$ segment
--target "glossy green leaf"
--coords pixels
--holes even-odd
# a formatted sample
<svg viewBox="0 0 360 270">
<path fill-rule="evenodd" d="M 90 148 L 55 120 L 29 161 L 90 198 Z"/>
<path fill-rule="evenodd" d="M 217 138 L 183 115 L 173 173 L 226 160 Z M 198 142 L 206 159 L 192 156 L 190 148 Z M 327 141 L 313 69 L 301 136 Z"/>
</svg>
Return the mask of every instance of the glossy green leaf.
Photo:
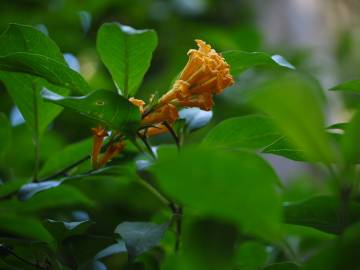
<svg viewBox="0 0 360 270">
<path fill-rule="evenodd" d="M 360 269 L 360 264 L 359 260 L 360 252 L 360 223 L 357 223 L 346 229 L 346 231 L 337 239 L 318 251 L 313 257 L 309 259 L 301 269 L 308 270 L 331 270 L 356 269 Z"/>
<path fill-rule="evenodd" d="M 26 74 L 10 72 L 0 71 L 0 81 L 2 81 L 10 95 L 19 109 L 25 120 L 27 125 L 36 137 L 41 136 L 53 119 L 61 112 L 62 108 L 44 102 L 39 93 L 43 86 L 49 87 L 60 94 L 67 94 L 68 90 L 52 86 L 42 79 Z"/>
<path fill-rule="evenodd" d="M 360 147 L 359 143 L 360 133 L 360 111 L 358 111 L 353 117 L 350 122 L 345 128 L 345 132 L 341 140 L 341 147 L 344 158 L 347 163 L 355 163 L 359 161 L 360 153 Z"/>
<path fill-rule="evenodd" d="M 265 264 L 267 260 L 268 256 L 267 252 L 266 251 L 266 247 L 262 244 L 258 242 L 254 241 L 247 241 L 243 243 L 237 248 L 236 257 L 236 269 L 239 270 L 254 270 L 261 269 Z"/>
<path fill-rule="evenodd" d="M 94 259 L 98 260 L 106 258 L 116 254 L 125 253 L 127 252 L 127 249 L 124 241 L 121 240 L 116 243 L 111 245 L 100 251 L 95 255 Z"/>
<path fill-rule="evenodd" d="M 330 89 L 330 90 L 337 91 L 344 91 L 356 93 L 360 93 L 360 80 L 352 80 L 350 81 L 344 82 Z"/>
<path fill-rule="evenodd" d="M 82 221 L 78 221 L 70 222 L 56 220 L 48 219 L 44 221 L 44 225 L 47 229 L 53 236 L 53 237 L 59 241 L 61 241 L 69 237 L 77 235 L 81 235 L 85 233 L 88 229 L 94 222 L 89 220 Z"/>
<path fill-rule="evenodd" d="M 31 217 L 27 217 L 19 215 L 3 213 L 3 211 L 0 215 L 0 229 L 1 231 L 17 235 L 18 236 L 39 240 L 45 242 L 50 243 L 54 242 L 54 240 L 50 233 L 45 229 L 41 222 L 36 219 Z"/>
<path fill-rule="evenodd" d="M 311 227 L 329 233 L 337 234 L 341 233 L 344 228 L 344 217 L 341 213 L 342 210 L 341 203 L 338 198 L 330 196 L 318 196 L 304 201 L 292 203 L 284 203 L 284 214 L 286 223 Z M 349 206 L 349 213 L 348 222 L 353 223 L 360 220 L 360 203 L 351 202 Z"/>
<path fill-rule="evenodd" d="M 28 26 L 16 24 L 10 24 L 9 26 L 0 37 L 0 70 L 20 72 L 24 72 L 41 77 L 56 85 L 74 90 L 79 93 L 85 94 L 89 92 L 90 88 L 81 75 L 68 67 L 64 59 L 62 54 L 57 46 L 51 39 L 35 28 Z"/>
<path fill-rule="evenodd" d="M 41 94 L 44 99 L 48 101 L 72 110 L 97 122 L 105 126 L 120 130 L 124 132 L 136 130 L 140 122 L 140 113 L 138 108 L 131 103 L 125 98 L 116 94 L 116 93 L 110 91 L 102 90 L 95 91 L 85 96 L 77 97 L 64 97 L 57 94 L 46 89 L 44 89 Z"/>
<path fill-rule="evenodd" d="M 14 213 L 28 213 L 40 211 L 47 209 L 57 209 L 66 207 L 70 207 L 81 206 L 90 207 L 94 206 L 94 202 L 87 197 L 87 196 L 77 189 L 73 187 L 66 185 L 62 185 L 56 187 L 50 188 L 37 193 L 32 197 L 25 202 L 20 201 L 16 199 L 8 200 L 0 202 L 0 211 L 10 211 Z"/>
<path fill-rule="evenodd" d="M 264 153 L 277 155 L 285 157 L 292 160 L 299 161 L 308 161 L 308 159 L 304 157 L 306 156 L 305 151 L 302 150 L 297 147 L 294 146 L 287 138 L 283 137 L 281 137 L 273 143 L 264 148 L 262 152 Z"/>
<path fill-rule="evenodd" d="M 18 193 L 18 197 L 20 199 L 18 200 L 25 201 L 29 199 L 39 192 L 49 189 L 54 188 L 60 185 L 61 185 L 62 181 L 42 181 L 44 182 L 39 182 L 35 183 L 31 182 L 32 183 L 28 183 L 22 186 Z"/>
<path fill-rule="evenodd" d="M 59 172 L 70 165 L 83 158 L 90 154 L 92 147 L 92 139 L 86 139 L 79 142 L 69 145 L 58 153 L 54 153 L 46 162 L 40 171 L 39 176 L 42 177 L 50 176 L 51 174 L 55 174 Z"/>
<path fill-rule="evenodd" d="M 278 236 L 280 226 L 281 210 L 278 194 L 276 190 L 279 180 L 270 166 L 260 157 L 252 153 L 244 151 L 226 152 L 212 148 L 197 148 L 183 149 L 179 155 L 172 149 L 159 149 L 159 162 L 150 168 L 154 173 L 161 187 L 167 195 L 192 208 L 204 214 L 213 216 L 236 223 L 245 231 L 265 238 Z"/>
<path fill-rule="evenodd" d="M 160 224 L 160 225 L 152 223 L 146 222 L 123 222 L 116 227 L 115 232 L 121 236 L 125 243 L 129 256 L 133 258 L 145 252 L 158 245 L 169 225 L 169 223 Z"/>
<path fill-rule="evenodd" d="M 300 269 L 300 266 L 294 263 L 290 262 L 282 262 L 280 263 L 276 263 L 266 266 L 268 267 L 263 268 L 263 270 L 296 270 Z"/>
<path fill-rule="evenodd" d="M 207 145 L 217 147 L 229 149 L 234 149 L 245 148 L 256 149 L 266 147 L 281 137 L 281 135 L 273 123 L 273 121 L 267 117 L 258 115 L 250 115 L 241 117 L 226 119 L 210 131 L 203 141 L 203 145 Z"/>
<path fill-rule="evenodd" d="M 103 62 L 110 72 L 117 88 L 120 94 L 127 96 L 134 96 L 146 72 L 150 65 L 152 54 L 157 45 L 157 36 L 155 31 L 151 30 L 137 30 L 127 26 L 116 23 L 107 23 L 102 25 L 98 32 L 97 41 L 97 49 Z"/>
<path fill-rule="evenodd" d="M 18 180 L 14 180 L 8 181 L 4 183 L 0 184 L 0 198 L 3 197 L 5 197 L 16 192 L 25 184 L 29 182 L 29 179 L 22 179 Z"/>
<path fill-rule="evenodd" d="M 0 114 L 0 160 L 4 153 L 10 148 L 12 139 L 12 132 L 11 125 L 7 118 L 5 114 L 1 113 Z"/>
<path fill-rule="evenodd" d="M 313 81 L 297 74 L 291 73 L 267 82 L 253 91 L 255 92 L 252 103 L 255 107 L 271 116 L 277 125 L 287 138 L 297 147 L 304 150 L 306 157 L 313 160 L 320 160 L 326 163 L 332 162 L 334 155 L 333 148 L 329 137 L 324 128 L 324 120 L 322 96 L 322 92 L 318 85 Z"/>
<path fill-rule="evenodd" d="M 222 53 L 223 57 L 224 57 L 231 68 L 231 72 L 233 75 L 237 75 L 252 67 L 264 65 L 277 67 L 282 67 L 290 69 L 295 69 L 294 66 L 287 62 L 282 56 L 278 55 L 271 56 L 265 53 L 261 52 L 253 52 L 237 51 L 227 51 Z"/>
<path fill-rule="evenodd" d="M 18 52 L 16 53 L 4 56 L 0 56 L 0 70 L 7 71 L 18 72 L 22 72 L 34 75 L 45 79 L 52 84 L 72 90 L 80 94 L 85 94 L 90 92 L 90 88 L 80 74 L 73 70 L 65 64 L 59 62 L 46 56 L 29 53 Z"/>
</svg>

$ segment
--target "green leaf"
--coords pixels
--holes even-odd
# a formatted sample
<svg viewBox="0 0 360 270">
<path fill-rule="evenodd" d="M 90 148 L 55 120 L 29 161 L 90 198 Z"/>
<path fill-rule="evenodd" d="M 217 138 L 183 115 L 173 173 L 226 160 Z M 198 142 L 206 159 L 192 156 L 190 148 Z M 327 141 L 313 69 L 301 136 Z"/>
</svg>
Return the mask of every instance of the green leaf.
<svg viewBox="0 0 360 270">
<path fill-rule="evenodd" d="M 42 181 L 44 182 L 32 183 L 28 183 L 21 187 L 21 188 L 18 193 L 18 196 L 19 200 L 24 201 L 28 200 L 29 199 L 39 192 L 49 189 L 54 188 L 60 185 L 61 185 L 62 181 Z"/>
<path fill-rule="evenodd" d="M 46 104 L 42 99 L 39 93 L 42 88 L 46 86 L 56 90 L 60 94 L 67 94 L 68 90 L 49 85 L 45 80 L 26 74 L 0 71 L 0 81 L 2 81 L 10 95 L 19 109 L 25 120 L 27 125 L 35 137 L 41 136 L 53 119 L 61 112 L 62 108 L 54 106 L 51 104 Z"/>
<path fill-rule="evenodd" d="M 27 217 L 13 214 L 7 214 L 3 212 L 0 215 L 0 230 L 6 232 L 17 235 L 18 236 L 25 237 L 38 240 L 49 243 L 55 242 L 51 235 L 44 227 L 40 221 L 31 217 Z"/>
<path fill-rule="evenodd" d="M 118 242 L 109 246 L 102 250 L 97 253 L 94 258 L 96 260 L 98 260 L 106 258 L 116 254 L 122 253 L 126 253 L 127 251 L 127 249 L 124 240 L 123 242 L 122 240 Z"/>
<path fill-rule="evenodd" d="M 7 71 L 28 73 L 46 79 L 49 83 L 72 90 L 80 94 L 88 94 L 91 90 L 89 86 L 81 76 L 80 74 L 70 68 L 66 65 L 46 56 L 31 53 L 23 52 L 18 52 L 8 55 L 4 56 L 0 56 L 0 70 Z"/>
<path fill-rule="evenodd" d="M 20 180 L 16 180 L 8 181 L 2 184 L 0 184 L 0 198 L 3 197 L 5 197 L 21 189 L 19 188 L 30 181 L 27 179 L 22 179 Z"/>
<path fill-rule="evenodd" d="M 127 96 L 134 96 L 146 72 L 150 65 L 152 54 L 157 45 L 157 36 L 155 31 L 151 30 L 137 30 L 127 26 L 116 23 L 107 23 L 102 25 L 98 32 L 97 39 L 97 49 L 103 62 L 110 72 L 117 88 L 120 94 Z"/>
<path fill-rule="evenodd" d="M 59 242 L 69 237 L 77 235 L 81 235 L 85 233 L 88 229 L 94 222 L 93 222 L 89 220 L 73 222 L 68 222 L 49 219 L 47 219 L 44 223 L 45 226 L 48 230 Z"/>
<path fill-rule="evenodd" d="M 293 145 L 287 138 L 283 137 L 281 137 L 272 144 L 263 149 L 262 153 L 272 154 L 282 156 L 292 160 L 299 161 L 307 161 L 310 159 L 305 158 L 306 154 L 305 151 L 298 148 Z"/>
<path fill-rule="evenodd" d="M 133 258 L 149 250 L 157 245 L 163 237 L 170 223 L 165 223 L 160 225 L 152 223 L 146 222 L 123 222 L 116 227 L 115 232 L 120 235 L 125 242 L 126 247 L 128 251 L 129 256 Z"/>
<path fill-rule="evenodd" d="M 308 270 L 331 270 L 360 269 L 359 257 L 360 255 L 360 223 L 356 223 L 350 227 L 337 239 L 323 248 L 319 250 L 319 252 L 309 259 L 301 269 Z"/>
<path fill-rule="evenodd" d="M 277 263 L 266 266 L 268 267 L 263 268 L 263 270 L 296 270 L 300 269 L 299 265 L 295 264 L 291 262 L 283 262 L 281 263 Z"/>
<path fill-rule="evenodd" d="M 346 91 L 356 93 L 360 93 L 360 80 L 352 80 L 350 81 L 344 82 L 330 89 L 330 90 L 337 91 Z"/>
<path fill-rule="evenodd" d="M 41 192 L 58 187 L 64 183 L 72 183 L 68 181 L 75 180 L 85 179 L 89 182 L 92 177 L 96 178 L 97 177 L 101 179 L 105 177 L 109 179 L 112 177 L 116 178 L 120 176 L 127 175 L 132 172 L 127 169 L 123 167 L 119 166 L 109 166 L 102 168 L 81 174 L 77 174 L 68 176 L 58 176 L 62 178 L 57 180 L 53 180 L 45 181 L 34 183 L 27 183 L 21 187 L 18 193 L 18 199 L 22 201 L 28 200 L 38 193 Z"/>
<path fill-rule="evenodd" d="M 57 94 L 46 89 L 41 92 L 43 99 L 70 109 L 102 124 L 108 127 L 120 130 L 124 132 L 130 131 L 134 131 L 138 128 L 140 121 L 140 113 L 138 108 L 132 104 L 125 98 L 116 94 L 114 92 L 103 90 L 94 91 L 85 96 L 77 97 L 64 97 Z"/>
<path fill-rule="evenodd" d="M 236 223 L 245 231 L 266 238 L 271 237 L 276 238 L 279 234 L 281 211 L 279 197 L 276 190 L 279 180 L 270 166 L 260 157 L 252 153 L 244 151 L 224 152 L 218 149 L 192 148 L 183 150 L 178 154 L 172 149 L 159 149 L 159 161 L 151 167 L 160 186 L 168 196 L 177 200 L 181 203 L 195 209 L 204 214 L 213 216 Z"/>
<path fill-rule="evenodd" d="M 249 115 L 251 116 L 246 116 L 228 119 L 222 122 L 210 131 L 203 141 L 203 145 L 207 145 L 217 147 L 229 149 L 234 149 L 245 148 L 256 149 L 266 147 L 281 137 L 279 132 L 273 123 L 272 120 L 267 117 L 258 115 Z"/>
<path fill-rule="evenodd" d="M 263 65 L 274 66 L 282 67 L 290 69 L 296 69 L 291 64 L 286 61 L 282 56 L 278 55 L 271 56 L 265 53 L 261 52 L 251 52 L 239 51 L 233 50 L 235 51 L 227 51 L 222 53 L 223 57 L 224 57 L 231 68 L 231 72 L 233 75 L 237 75 L 252 67 Z"/>
<path fill-rule="evenodd" d="M 62 54 L 55 42 L 43 33 L 35 28 L 30 26 L 18 24 L 9 24 L 8 28 L 1 34 L 0 39 L 0 55 L 3 56 L 8 55 L 19 52 L 27 52 L 46 56 L 55 60 L 61 63 L 66 64 Z"/>
<path fill-rule="evenodd" d="M 57 187 L 47 189 L 37 193 L 32 197 L 25 202 L 22 202 L 16 199 L 9 200 L 0 202 L 0 211 L 10 211 L 13 213 L 28 213 L 40 211 L 47 209 L 56 209 L 68 207 L 81 206 L 90 207 L 94 206 L 94 202 L 77 189 L 73 187 L 66 185 L 62 185 Z"/>
<path fill-rule="evenodd" d="M 89 92 L 90 88 L 81 76 L 81 75 L 69 68 L 64 60 L 63 56 L 55 42 L 38 30 L 32 27 L 18 24 L 10 24 L 9 26 L 0 37 L 0 69 L 8 71 L 14 71 L 27 72 L 33 75 L 39 76 L 44 78 L 50 82 L 60 86 L 72 89 L 80 93 L 85 94 Z"/>
<path fill-rule="evenodd" d="M 349 124 L 347 124 L 345 128 L 345 132 L 341 140 L 341 147 L 342 151 L 345 161 L 349 164 L 355 163 L 359 161 L 360 151 L 359 139 L 360 137 L 360 111 L 357 111 L 356 113 L 351 120 Z"/>
<path fill-rule="evenodd" d="M 346 225 L 344 222 L 344 216 L 341 215 L 342 208 L 341 203 L 337 197 L 327 196 L 318 196 L 304 201 L 292 203 L 284 203 L 284 209 L 285 223 L 311 227 L 328 233 L 337 234 L 341 233 Z M 350 202 L 349 207 L 349 219 L 348 221 L 350 224 L 360 220 L 360 204 L 354 202 Z"/>
<path fill-rule="evenodd" d="M 336 123 L 331 125 L 326 128 L 330 130 L 334 129 L 345 130 L 349 123 L 345 122 L 343 123 Z"/>
<path fill-rule="evenodd" d="M 261 269 L 265 264 L 267 260 L 268 256 L 267 252 L 266 251 L 266 247 L 262 244 L 258 242 L 252 241 L 246 241 L 239 246 L 236 253 L 236 269 L 239 270 L 254 270 Z"/>
<path fill-rule="evenodd" d="M 42 178 L 59 172 L 70 165 L 83 158 L 90 154 L 92 147 L 92 139 L 86 139 L 79 142 L 69 145 L 61 151 L 52 155 L 46 162 L 40 171 L 39 176 Z"/>
<path fill-rule="evenodd" d="M 12 136 L 12 130 L 11 125 L 6 116 L 4 113 L 0 113 L 0 161 L 2 157 L 10 147 L 11 146 Z"/>
<path fill-rule="evenodd" d="M 324 128 L 324 122 L 322 92 L 317 83 L 298 74 L 293 73 L 289 73 L 266 83 L 254 90 L 254 95 L 251 103 L 258 109 L 266 113 L 274 119 L 274 121 L 287 138 L 297 147 L 304 150 L 306 157 L 312 160 L 320 160 L 326 163 L 332 162 L 334 158 L 334 151 L 329 137 Z"/>
</svg>

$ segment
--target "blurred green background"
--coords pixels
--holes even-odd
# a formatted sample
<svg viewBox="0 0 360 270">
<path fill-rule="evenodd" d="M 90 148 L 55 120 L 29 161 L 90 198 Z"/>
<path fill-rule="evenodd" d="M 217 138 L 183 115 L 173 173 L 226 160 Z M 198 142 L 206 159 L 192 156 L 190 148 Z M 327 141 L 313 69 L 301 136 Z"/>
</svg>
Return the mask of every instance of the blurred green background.
<svg viewBox="0 0 360 270">
<path fill-rule="evenodd" d="M 326 89 L 342 81 L 356 77 L 360 67 L 359 36 L 359 19 L 356 13 L 360 10 L 358 1 L 344 0 L 297 0 L 291 1 L 271 0 L 267 1 L 237 0 L 218 1 L 214 0 L 101 0 L 76 1 L 64 0 L 16 0 L 0 0 L 0 31 L 4 30 L 10 22 L 32 25 L 47 33 L 59 46 L 94 89 L 114 89 L 109 73 L 101 63 L 95 49 L 96 33 L 102 23 L 116 21 L 138 29 L 149 28 L 155 29 L 158 34 L 159 43 L 152 60 L 152 64 L 137 97 L 146 99 L 154 92 L 161 93 L 168 90 L 171 82 L 187 61 L 186 52 L 195 46 L 194 39 L 199 38 L 208 42 L 219 51 L 239 49 L 246 51 L 264 51 L 271 54 L 281 54 L 301 71 L 314 75 Z M 90 135 L 91 123 L 64 109 L 42 141 L 43 145 L 41 152 L 43 160 L 69 142 L 75 142 Z M 17 126 L 14 133 L 16 144 L 9 158 L 14 169 L 4 174 L 12 173 L 24 176 L 31 175 L 33 154 L 30 136 L 23 136 L 27 129 L 21 124 L 21 118 L 4 88 L 0 85 L 0 110 L 12 119 L 13 125 Z M 217 122 L 227 117 L 244 114 L 249 112 L 242 94 L 247 88 L 262 78 L 261 71 L 250 70 L 241 76 L 238 85 L 227 90 L 221 97 L 217 97 L 213 120 L 206 128 L 196 132 L 191 136 L 195 142 L 205 134 Z M 345 101 L 337 94 L 331 94 L 329 101 L 331 111 L 328 116 L 328 123 L 345 121 L 349 119 L 352 105 L 357 104 L 357 97 L 348 95 Z M 22 155 L 22 159 L 15 159 L 16 155 Z"/>
<path fill-rule="evenodd" d="M 5 30 L 9 22 L 33 25 L 50 36 L 94 89 L 115 89 L 110 76 L 96 53 L 96 33 L 102 23 L 115 21 L 139 29 L 150 28 L 156 30 L 159 41 L 149 70 L 137 97 L 147 99 L 154 92 L 162 93 L 168 90 L 172 81 L 187 61 L 187 51 L 195 46 L 194 39 L 199 38 L 208 42 L 218 51 L 234 50 L 255 51 L 264 51 L 270 54 L 281 54 L 300 71 L 312 75 L 326 89 L 342 81 L 359 77 L 360 63 L 360 3 L 356 0 L 154 0 L 49 0 L 0 0 L 0 31 Z M 90 213 L 90 217 L 97 221 L 93 234 L 102 235 L 112 232 L 118 223 L 125 220 L 146 220 L 161 221 L 166 220 L 168 213 L 159 211 L 161 204 L 145 190 L 130 181 L 137 176 L 124 174 L 124 177 L 108 178 L 106 182 L 95 178 L 92 186 L 79 182 L 80 189 L 101 205 Z M 34 164 L 34 152 L 31 133 L 23 123 L 19 114 L 4 87 L 0 83 L 0 111 L 9 117 L 13 126 L 12 148 L 0 162 L 0 180 L 4 182 L 16 179 L 24 179 L 32 175 Z M 242 74 L 237 84 L 215 99 L 214 116 L 209 125 L 191 134 L 188 143 L 196 143 L 215 125 L 225 118 L 251 113 L 252 109 L 246 105 L 246 91 L 273 71 L 257 67 Z M 41 165 L 53 155 L 69 144 L 90 137 L 93 123 L 65 109 L 41 138 Z M 319 173 L 315 168 L 304 170 L 305 165 L 280 158 L 270 157 L 283 181 L 290 176 L 293 180 L 284 194 L 284 200 L 297 200 L 309 197 L 317 191 L 326 191 L 324 183 L 317 180 Z M 328 96 L 328 123 L 347 121 L 360 98 L 349 94 L 345 97 L 332 92 Z M 110 244 L 112 239 L 81 239 L 73 243 L 75 247 L 91 246 L 87 252 L 80 251 L 76 256 L 85 257 L 91 252 L 95 253 Z M 231 243 L 237 237 L 232 229 L 222 224 L 215 224 L 213 228 L 220 228 Z M 75 219 L 64 209 L 49 217 Z M 201 242 L 205 242 L 198 233 L 206 226 L 200 223 L 193 230 Z M 165 239 L 165 247 L 170 249 L 172 239 Z M 153 142 L 171 141 L 165 136 Z M 126 159 L 120 159 L 119 164 L 126 164 Z M 217 230 L 207 227 L 210 234 Z M 143 260 L 154 260 L 149 255 Z"/>
</svg>

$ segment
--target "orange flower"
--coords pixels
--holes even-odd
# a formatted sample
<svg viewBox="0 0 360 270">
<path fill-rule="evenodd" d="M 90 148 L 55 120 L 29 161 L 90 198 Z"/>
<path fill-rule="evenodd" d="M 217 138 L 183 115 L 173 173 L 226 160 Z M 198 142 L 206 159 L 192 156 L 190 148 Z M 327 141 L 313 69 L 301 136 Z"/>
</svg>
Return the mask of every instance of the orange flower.
<svg viewBox="0 0 360 270">
<path fill-rule="evenodd" d="M 178 79 L 171 90 L 160 98 L 160 104 L 165 104 L 171 102 L 175 99 L 182 100 L 194 94 L 201 94 L 205 93 L 214 94 L 220 94 L 227 87 L 233 84 L 234 82 L 233 78 L 230 73 L 230 67 L 226 62 L 224 58 L 202 40 L 195 40 L 199 48 L 198 50 L 191 49 L 188 53 L 189 59 L 185 67 L 182 71 Z"/>
<path fill-rule="evenodd" d="M 212 108 L 214 104 L 211 93 L 204 92 L 206 93 L 196 94 L 195 94 L 185 98 L 186 99 L 178 99 L 174 100 L 172 103 L 178 106 L 187 107 L 197 107 L 203 110 L 207 111 L 211 111 Z"/>
<path fill-rule="evenodd" d="M 99 126 L 100 127 L 92 128 L 93 136 L 93 140 L 92 159 L 92 164 L 93 168 L 97 168 L 98 166 L 98 158 L 100 153 L 104 138 L 105 137 L 108 135 L 106 129 Z"/>
<path fill-rule="evenodd" d="M 178 112 L 176 106 L 175 106 L 171 104 L 166 104 L 161 106 L 154 111 L 149 114 L 142 119 L 141 124 L 144 126 L 148 126 L 155 125 L 161 123 L 166 122 L 170 124 L 174 122 L 179 117 Z"/>
<path fill-rule="evenodd" d="M 158 124 L 153 127 L 148 128 L 143 134 L 144 134 L 148 137 L 156 136 L 157 135 L 168 132 L 169 131 L 167 127 L 165 125 L 161 124 Z"/>
<path fill-rule="evenodd" d="M 108 147 L 108 148 L 106 152 L 101 160 L 99 164 L 99 168 L 100 167 L 104 165 L 109 161 L 118 155 L 123 150 L 125 146 L 125 142 L 123 141 L 119 141 L 121 142 L 113 143 Z"/>
<path fill-rule="evenodd" d="M 138 107 L 139 107 L 140 113 L 143 113 L 144 111 L 145 102 L 142 100 L 133 98 L 132 96 L 130 99 L 129 97 L 129 102 L 130 102 L 134 105 Z"/>
</svg>

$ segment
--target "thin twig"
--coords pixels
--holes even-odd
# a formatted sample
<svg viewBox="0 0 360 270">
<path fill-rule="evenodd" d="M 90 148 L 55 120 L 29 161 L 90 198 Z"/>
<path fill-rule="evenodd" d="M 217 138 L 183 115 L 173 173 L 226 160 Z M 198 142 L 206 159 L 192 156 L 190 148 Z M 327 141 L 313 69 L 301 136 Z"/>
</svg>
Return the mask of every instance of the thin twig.
<svg viewBox="0 0 360 270">
<path fill-rule="evenodd" d="M 168 129 L 172 136 L 176 144 L 178 149 L 180 149 L 180 141 L 178 137 L 172 127 L 165 121 L 164 123 L 163 121 L 163 123 L 167 129 Z"/>
<path fill-rule="evenodd" d="M 91 155 L 88 155 L 80 159 L 69 165 L 63 169 L 58 172 L 51 175 L 42 179 L 38 180 L 39 182 L 44 181 L 50 180 L 52 179 L 66 175 L 67 172 L 91 158 Z M 109 142 L 104 145 L 103 146 L 101 149 L 102 152 L 106 149 L 110 142 Z"/>
<path fill-rule="evenodd" d="M 155 159 L 156 159 L 156 156 L 148 142 L 145 136 L 144 136 L 138 132 L 137 134 L 138 136 L 142 141 L 148 150 L 151 156 Z"/>
</svg>

